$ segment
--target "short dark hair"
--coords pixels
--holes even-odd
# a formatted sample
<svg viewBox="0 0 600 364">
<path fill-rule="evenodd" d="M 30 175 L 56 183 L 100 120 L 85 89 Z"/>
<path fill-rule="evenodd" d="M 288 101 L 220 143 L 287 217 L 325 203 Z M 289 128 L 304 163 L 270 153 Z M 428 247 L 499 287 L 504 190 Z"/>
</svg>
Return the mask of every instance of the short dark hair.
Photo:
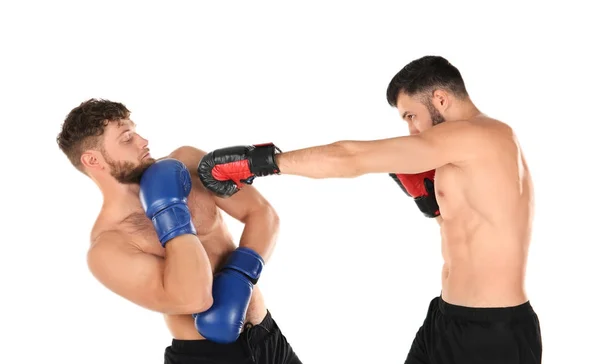
<svg viewBox="0 0 600 364">
<path fill-rule="evenodd" d="M 102 99 L 89 99 L 70 111 L 63 123 L 62 128 L 56 139 L 59 147 L 77 169 L 82 171 L 80 158 L 84 151 L 88 149 L 100 149 L 100 138 L 109 122 L 129 118 L 130 112 L 123 104 Z"/>
<path fill-rule="evenodd" d="M 412 61 L 405 66 L 393 77 L 388 86 L 387 91 L 387 101 L 391 106 L 396 107 L 398 96 L 402 93 L 412 96 L 425 93 L 431 93 L 437 89 L 444 89 L 454 94 L 460 98 L 468 97 L 468 95 L 465 85 L 459 70 L 443 57 L 439 56 L 425 56 Z"/>
</svg>

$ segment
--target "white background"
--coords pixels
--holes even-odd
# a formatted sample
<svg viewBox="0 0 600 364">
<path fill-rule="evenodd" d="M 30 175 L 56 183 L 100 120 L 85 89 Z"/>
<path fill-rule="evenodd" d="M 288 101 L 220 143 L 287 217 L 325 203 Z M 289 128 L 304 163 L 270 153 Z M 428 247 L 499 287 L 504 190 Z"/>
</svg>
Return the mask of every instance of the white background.
<svg viewBox="0 0 600 364">
<path fill-rule="evenodd" d="M 581 363 L 598 361 L 598 244 L 597 218 L 598 114 L 598 25 L 592 9 L 580 1 L 484 5 L 449 2 L 295 2 L 220 2 L 218 6 L 188 2 L 99 2 L 23 1 L 0 5 L 0 102 L 3 203 L 0 301 L 2 362 L 39 363 L 55 359 L 63 363 L 162 363 L 164 349 L 171 339 L 160 315 L 137 307 L 105 289 L 90 275 L 85 262 L 89 231 L 102 201 L 94 184 L 73 169 L 54 142 L 63 119 L 71 109 L 92 96 L 124 102 L 156 157 L 184 144 L 208 150 L 238 144 L 251 144 L 272 141 L 286 151 L 343 139 L 371 139 L 406 134 L 405 125 L 386 102 L 385 91 L 390 78 L 406 63 L 427 54 L 443 55 L 461 70 L 473 99 L 483 112 L 507 122 L 516 130 L 529 161 L 536 188 L 537 208 L 527 281 L 528 293 L 542 323 L 545 363 Z M 262 178 L 255 185 L 277 209 L 282 224 L 277 248 L 260 281 L 269 309 L 304 363 L 402 363 L 431 299 L 440 291 L 441 251 L 436 223 L 424 218 L 387 175 L 371 175 L 349 180 L 312 180 L 290 176 Z M 243 226 L 227 219 L 236 237 Z"/>
</svg>

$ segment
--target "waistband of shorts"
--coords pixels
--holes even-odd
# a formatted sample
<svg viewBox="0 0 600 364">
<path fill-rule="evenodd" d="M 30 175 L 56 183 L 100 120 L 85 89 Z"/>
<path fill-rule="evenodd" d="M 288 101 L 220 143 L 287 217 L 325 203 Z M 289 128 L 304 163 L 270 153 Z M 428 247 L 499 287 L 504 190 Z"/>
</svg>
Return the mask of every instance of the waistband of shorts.
<svg viewBox="0 0 600 364">
<path fill-rule="evenodd" d="M 171 345 L 171 349 L 178 354 L 193 355 L 199 354 L 208 355 L 230 354 L 236 350 L 241 350 L 238 342 L 223 344 L 217 343 L 206 339 L 194 340 L 187 340 L 173 339 Z"/>
<path fill-rule="evenodd" d="M 211 354 L 230 353 L 239 348 L 239 340 L 246 340 L 245 335 L 248 335 L 249 330 L 253 328 L 251 324 L 247 323 L 244 328 L 240 336 L 236 342 L 224 344 L 214 342 L 206 339 L 194 340 L 187 340 L 173 339 L 171 345 L 172 350 L 178 353 L 191 355 L 196 354 Z M 269 311 L 268 310 L 265 317 L 261 322 L 253 327 L 260 326 L 266 329 L 267 334 L 275 325 L 275 323 Z M 260 335 L 266 330 L 261 330 L 258 334 L 251 334 L 254 335 Z"/>
<path fill-rule="evenodd" d="M 451 304 L 439 297 L 438 304 L 440 312 L 449 317 L 457 317 L 474 321 L 486 322 L 499 321 L 512 321 L 532 317 L 535 313 L 529 300 L 517 306 L 503 307 L 468 307 Z"/>
</svg>

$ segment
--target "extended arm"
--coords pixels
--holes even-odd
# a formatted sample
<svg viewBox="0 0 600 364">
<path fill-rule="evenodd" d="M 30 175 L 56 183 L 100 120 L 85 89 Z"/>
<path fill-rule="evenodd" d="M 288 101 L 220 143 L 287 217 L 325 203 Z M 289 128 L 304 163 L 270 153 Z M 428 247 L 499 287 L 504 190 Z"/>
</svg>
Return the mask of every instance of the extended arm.
<svg viewBox="0 0 600 364">
<path fill-rule="evenodd" d="M 408 136 L 369 141 L 340 141 L 329 144 L 282 153 L 272 144 L 230 147 L 212 151 L 203 157 L 198 169 L 200 178 L 205 187 L 220 196 L 227 197 L 237 193 L 244 184 L 251 184 L 256 177 L 277 174 L 288 174 L 318 179 L 327 178 L 351 178 L 370 173 L 391 173 L 414 174 L 433 170 L 447 164 L 459 164 L 463 161 L 471 159 L 478 153 L 485 149 L 490 132 L 478 125 L 469 122 L 455 121 L 440 124 L 418 135 Z"/>
<path fill-rule="evenodd" d="M 296 175 L 312 178 L 351 178 L 370 173 L 390 173 L 414 174 L 432 170 L 451 163 L 458 163 L 471 157 L 481 147 L 480 143 L 482 130 L 471 123 L 458 121 L 440 124 L 418 135 L 406 136 L 368 141 L 340 141 L 325 145 L 313 147 L 277 154 L 275 160 L 282 174 Z"/>
</svg>

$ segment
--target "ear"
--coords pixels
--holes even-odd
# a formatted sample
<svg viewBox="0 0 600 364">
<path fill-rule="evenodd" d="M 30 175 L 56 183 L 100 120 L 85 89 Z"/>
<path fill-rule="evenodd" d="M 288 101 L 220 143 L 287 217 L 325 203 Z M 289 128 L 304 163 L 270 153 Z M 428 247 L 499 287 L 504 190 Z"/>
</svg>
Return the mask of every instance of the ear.
<svg viewBox="0 0 600 364">
<path fill-rule="evenodd" d="M 434 91 L 433 96 L 433 103 L 436 107 L 442 111 L 446 110 L 450 107 L 451 103 L 451 98 L 449 93 L 444 90 L 440 89 L 438 89 Z"/>
<path fill-rule="evenodd" d="M 80 159 L 81 162 L 84 167 L 88 169 L 93 169 L 100 170 L 104 169 L 104 166 L 97 151 L 90 150 L 83 153 Z"/>
</svg>

